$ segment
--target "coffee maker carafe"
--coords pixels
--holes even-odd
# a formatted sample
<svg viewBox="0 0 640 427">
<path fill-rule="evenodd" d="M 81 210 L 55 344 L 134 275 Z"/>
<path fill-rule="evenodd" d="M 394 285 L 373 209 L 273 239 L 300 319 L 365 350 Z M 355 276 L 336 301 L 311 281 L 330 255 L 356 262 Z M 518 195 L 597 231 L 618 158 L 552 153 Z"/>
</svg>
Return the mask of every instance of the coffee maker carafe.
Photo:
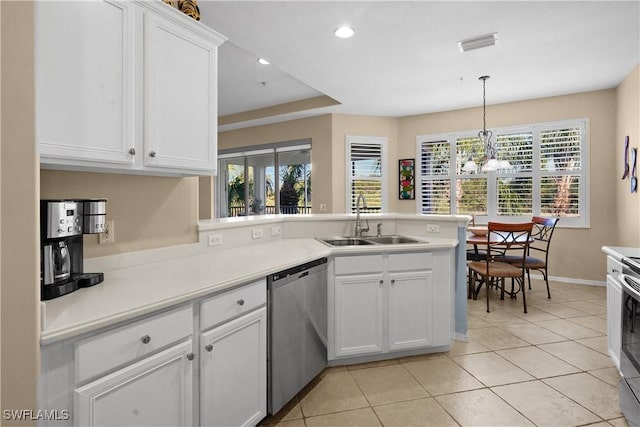
<svg viewBox="0 0 640 427">
<path fill-rule="evenodd" d="M 41 300 L 47 300 L 52 299 L 74 291 L 81 287 L 88 287 L 103 282 L 103 273 L 85 273 L 83 267 L 83 234 L 99 233 L 104 231 L 106 220 L 106 199 L 89 199 L 87 200 L 41 200 Z"/>
</svg>

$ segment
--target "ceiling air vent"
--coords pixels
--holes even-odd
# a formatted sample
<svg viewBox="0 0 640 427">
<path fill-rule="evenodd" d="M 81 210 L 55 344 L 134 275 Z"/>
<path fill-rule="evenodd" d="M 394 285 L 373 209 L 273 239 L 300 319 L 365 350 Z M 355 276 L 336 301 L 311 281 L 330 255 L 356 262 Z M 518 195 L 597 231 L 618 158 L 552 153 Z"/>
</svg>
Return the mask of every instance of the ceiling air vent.
<svg viewBox="0 0 640 427">
<path fill-rule="evenodd" d="M 491 34 L 485 35 L 460 41 L 457 42 L 458 47 L 461 52 L 464 52 L 477 49 L 496 45 L 498 40 L 497 33 L 493 33 Z"/>
</svg>

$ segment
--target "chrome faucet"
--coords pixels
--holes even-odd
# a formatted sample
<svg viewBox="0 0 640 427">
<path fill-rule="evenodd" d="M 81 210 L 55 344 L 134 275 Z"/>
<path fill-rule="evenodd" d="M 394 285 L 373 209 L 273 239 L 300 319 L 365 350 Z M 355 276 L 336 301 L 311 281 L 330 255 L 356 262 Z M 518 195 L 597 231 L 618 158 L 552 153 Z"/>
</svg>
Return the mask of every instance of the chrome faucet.
<svg viewBox="0 0 640 427">
<path fill-rule="evenodd" d="M 362 226 L 360 219 L 360 202 L 362 199 L 363 208 L 367 209 L 367 205 L 366 198 L 362 192 L 358 194 L 356 205 L 356 212 L 355 235 L 357 237 L 361 237 L 364 232 L 369 232 L 369 228 L 368 221 L 366 226 Z"/>
</svg>

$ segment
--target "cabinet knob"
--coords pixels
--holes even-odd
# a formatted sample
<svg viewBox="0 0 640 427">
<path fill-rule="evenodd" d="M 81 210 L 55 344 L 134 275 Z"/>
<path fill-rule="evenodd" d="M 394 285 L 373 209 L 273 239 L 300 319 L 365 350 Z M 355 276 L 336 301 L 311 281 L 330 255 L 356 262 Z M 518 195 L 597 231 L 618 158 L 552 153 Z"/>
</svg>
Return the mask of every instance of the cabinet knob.
<svg viewBox="0 0 640 427">
<path fill-rule="evenodd" d="M 135 147 L 134 149 L 133 147 L 129 149 L 128 153 L 131 155 L 135 155 L 136 153 Z"/>
<path fill-rule="evenodd" d="M 391 282 L 392 285 L 395 284 L 395 279 L 392 279 Z"/>
<path fill-rule="evenodd" d="M 157 153 L 156 152 L 152 150 L 152 151 L 149 152 L 149 156 L 152 157 L 156 157 Z"/>
<path fill-rule="evenodd" d="M 148 344 L 151 340 L 150 336 L 148 335 L 143 335 L 145 336 L 141 337 L 141 340 L 143 344 Z"/>
<path fill-rule="evenodd" d="M 193 352 L 186 354 L 187 359 L 191 361 L 195 358 L 195 354 Z"/>
<path fill-rule="evenodd" d="M 619 270 L 616 268 L 612 268 L 612 273 L 619 273 Z"/>
<path fill-rule="evenodd" d="M 241 306 L 243 306 L 245 304 L 245 300 L 243 299 L 241 299 L 237 301 L 237 304 Z"/>
<path fill-rule="evenodd" d="M 211 352 L 213 349 L 213 345 L 211 344 L 209 344 L 205 346 L 205 350 L 209 352 Z"/>
<path fill-rule="evenodd" d="M 381 285 L 384 284 L 384 280 L 379 280 L 379 284 Z"/>
</svg>

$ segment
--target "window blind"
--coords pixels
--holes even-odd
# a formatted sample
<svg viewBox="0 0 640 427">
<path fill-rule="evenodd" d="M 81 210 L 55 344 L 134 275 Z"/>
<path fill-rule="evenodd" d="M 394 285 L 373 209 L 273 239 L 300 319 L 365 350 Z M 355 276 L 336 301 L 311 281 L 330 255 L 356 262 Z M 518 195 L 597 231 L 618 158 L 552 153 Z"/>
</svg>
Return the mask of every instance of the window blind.
<svg viewBox="0 0 640 427">
<path fill-rule="evenodd" d="M 360 212 L 380 212 L 384 211 L 385 189 L 385 177 L 386 171 L 384 171 L 386 138 L 368 137 L 347 137 L 347 165 L 348 171 L 347 178 L 347 211 L 355 212 L 358 195 L 361 193 L 366 197 L 367 207 Z"/>
<path fill-rule="evenodd" d="M 482 171 L 481 166 L 486 160 L 483 143 L 472 131 L 442 135 L 422 136 L 417 137 L 417 149 L 420 162 L 418 212 L 430 214 L 471 214 L 485 220 L 504 221 L 521 221 L 534 215 L 555 216 L 561 217 L 563 226 L 588 226 L 589 220 L 588 203 L 588 172 L 585 168 L 587 147 L 587 119 L 562 122 L 535 124 L 509 128 L 494 129 L 494 143 L 498 148 L 498 159 L 509 161 L 511 168 L 488 172 Z M 479 166 L 476 170 L 463 170 L 464 164 L 471 159 Z"/>
</svg>

